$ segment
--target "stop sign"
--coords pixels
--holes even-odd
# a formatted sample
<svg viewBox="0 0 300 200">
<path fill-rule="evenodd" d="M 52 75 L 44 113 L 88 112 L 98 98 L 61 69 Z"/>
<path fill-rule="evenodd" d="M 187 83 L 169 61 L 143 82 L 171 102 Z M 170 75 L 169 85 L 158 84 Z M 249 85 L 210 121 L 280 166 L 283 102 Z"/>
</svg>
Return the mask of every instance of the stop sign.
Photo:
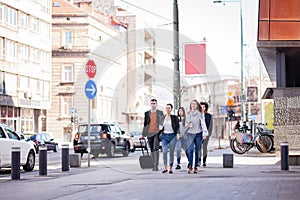
<svg viewBox="0 0 300 200">
<path fill-rule="evenodd" d="M 94 61 L 92 60 L 88 60 L 88 62 L 86 64 L 86 72 L 89 78 L 94 78 L 94 77 L 96 74 L 96 65 Z"/>
</svg>

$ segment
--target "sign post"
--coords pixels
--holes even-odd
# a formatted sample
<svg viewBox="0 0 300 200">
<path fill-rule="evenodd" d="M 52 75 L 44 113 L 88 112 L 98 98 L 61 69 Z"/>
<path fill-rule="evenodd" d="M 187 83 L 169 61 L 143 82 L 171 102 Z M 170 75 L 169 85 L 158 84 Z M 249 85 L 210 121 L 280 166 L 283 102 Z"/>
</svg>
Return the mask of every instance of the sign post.
<svg viewBox="0 0 300 200">
<path fill-rule="evenodd" d="M 97 92 L 97 87 L 94 81 L 92 80 L 88 80 L 85 86 L 85 93 L 88 99 L 88 167 L 90 167 L 90 153 L 91 149 L 90 140 L 90 101 L 96 96 Z M 90 79 L 94 78 L 94 77 L 96 74 L 96 65 L 94 61 L 92 60 L 88 60 L 88 61 L 85 66 L 86 66 L 86 73 Z"/>
</svg>

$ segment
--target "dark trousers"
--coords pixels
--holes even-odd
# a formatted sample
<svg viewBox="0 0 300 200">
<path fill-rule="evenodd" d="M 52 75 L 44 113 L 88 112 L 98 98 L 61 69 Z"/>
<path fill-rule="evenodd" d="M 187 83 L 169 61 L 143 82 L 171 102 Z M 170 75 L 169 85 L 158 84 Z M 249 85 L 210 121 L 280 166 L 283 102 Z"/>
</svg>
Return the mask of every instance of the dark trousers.
<svg viewBox="0 0 300 200">
<path fill-rule="evenodd" d="M 157 150 L 159 150 L 159 142 L 160 144 L 159 139 L 159 134 L 155 134 L 155 135 L 151 137 L 147 137 L 149 144 L 151 152 L 153 152 Z"/>
<path fill-rule="evenodd" d="M 152 156 L 154 163 L 154 168 L 158 168 L 157 167 L 159 163 L 159 148 L 160 144 L 159 139 L 159 134 L 155 134 L 154 136 L 148 137 L 147 137 L 149 144 L 151 152 L 151 156 Z"/>
</svg>

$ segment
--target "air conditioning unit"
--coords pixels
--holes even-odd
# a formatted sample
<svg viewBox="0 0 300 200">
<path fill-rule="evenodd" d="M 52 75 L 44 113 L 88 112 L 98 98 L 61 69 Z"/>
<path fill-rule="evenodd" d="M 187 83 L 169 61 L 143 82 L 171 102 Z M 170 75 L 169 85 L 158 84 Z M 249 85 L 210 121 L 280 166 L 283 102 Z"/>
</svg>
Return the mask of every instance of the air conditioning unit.
<svg viewBox="0 0 300 200">
<path fill-rule="evenodd" d="M 24 92 L 24 98 L 27 99 L 31 99 L 32 97 L 32 92 Z"/>
<path fill-rule="evenodd" d="M 72 44 L 65 44 L 64 47 L 64 49 L 66 49 L 70 50 L 72 48 Z"/>
</svg>

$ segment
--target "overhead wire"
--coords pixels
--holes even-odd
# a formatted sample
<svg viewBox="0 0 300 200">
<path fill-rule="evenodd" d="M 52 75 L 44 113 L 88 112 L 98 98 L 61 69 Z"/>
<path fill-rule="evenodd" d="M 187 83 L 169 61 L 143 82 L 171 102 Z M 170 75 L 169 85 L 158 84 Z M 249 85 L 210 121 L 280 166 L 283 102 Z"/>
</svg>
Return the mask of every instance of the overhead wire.
<svg viewBox="0 0 300 200">
<path fill-rule="evenodd" d="M 148 10 L 136 5 L 124 0 L 120 0 L 120 1 L 130 5 L 139 9 L 143 11 L 151 14 L 155 16 L 163 19 L 167 21 L 171 22 L 173 21 L 169 19 L 153 12 L 149 10 Z M 162 24 L 165 25 L 170 25 L 168 24 Z M 172 24 L 174 23 L 169 23 Z"/>
</svg>

